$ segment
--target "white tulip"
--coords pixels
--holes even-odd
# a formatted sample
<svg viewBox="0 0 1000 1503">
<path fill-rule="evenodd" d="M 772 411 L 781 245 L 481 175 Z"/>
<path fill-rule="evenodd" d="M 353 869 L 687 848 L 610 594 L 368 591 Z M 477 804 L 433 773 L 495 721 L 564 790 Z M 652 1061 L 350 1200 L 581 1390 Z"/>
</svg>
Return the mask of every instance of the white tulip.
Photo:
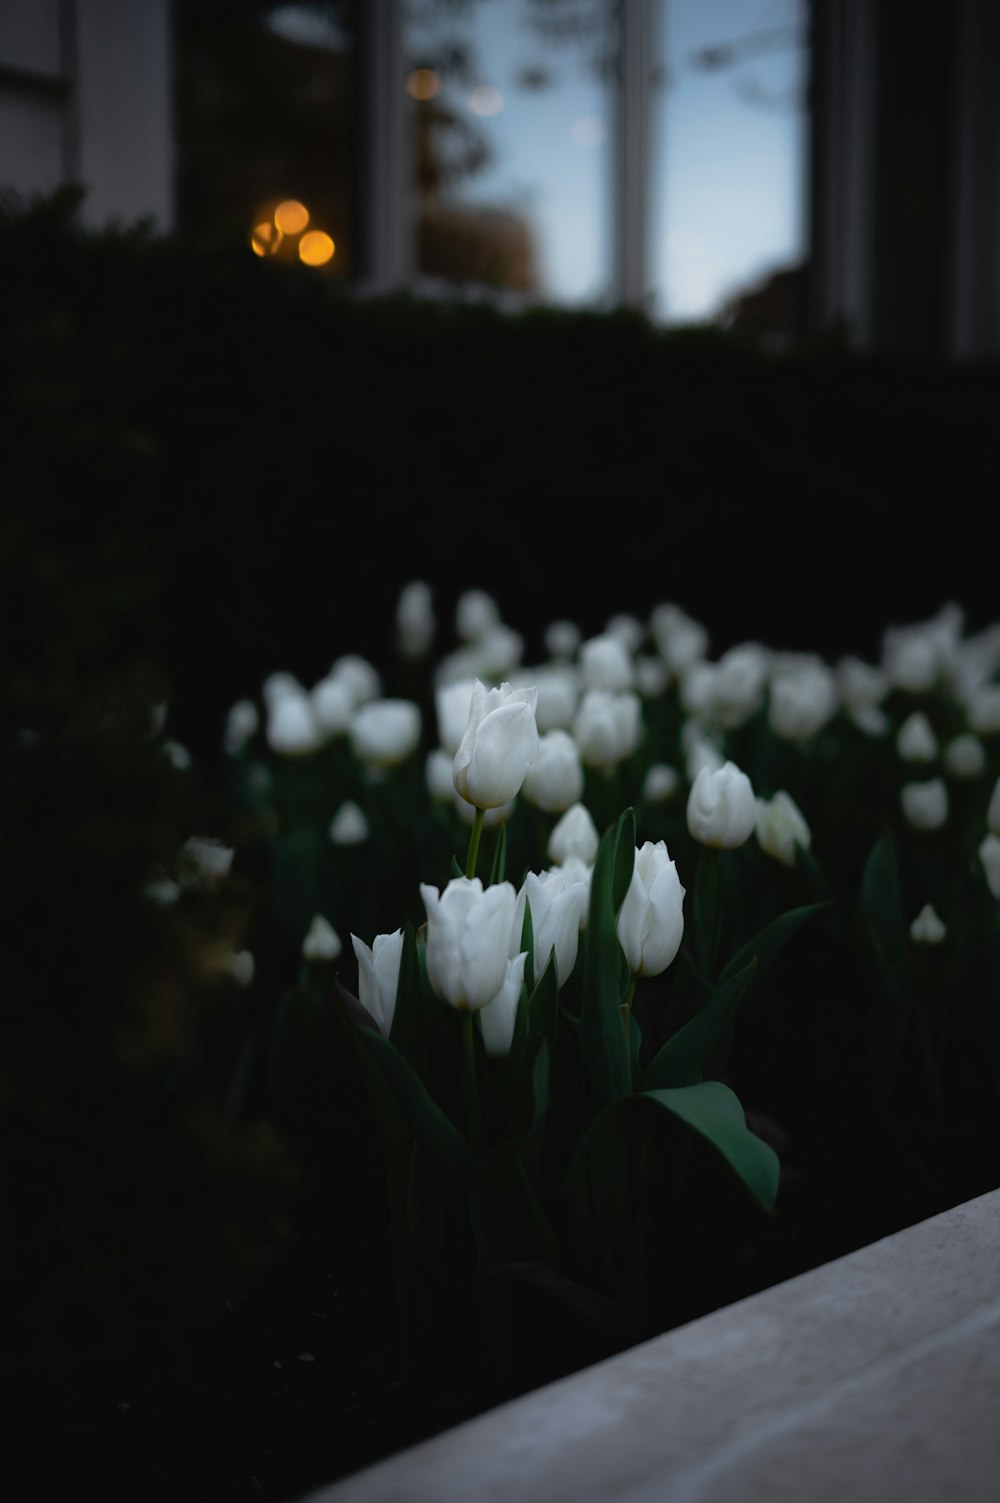
<svg viewBox="0 0 1000 1503">
<path fill-rule="evenodd" d="M 476 681 L 474 676 L 440 684 L 435 689 L 435 705 L 439 739 L 443 749 L 453 758 L 460 745 L 468 723 L 473 693 Z"/>
<path fill-rule="evenodd" d="M 945 823 L 948 815 L 948 797 L 946 785 L 939 777 L 928 781 L 907 783 L 901 790 L 901 801 L 904 814 L 909 823 L 916 829 L 926 831 L 938 829 Z"/>
<path fill-rule="evenodd" d="M 1000 837 L 992 833 L 988 833 L 978 848 L 978 852 L 988 886 L 994 897 L 1000 900 Z"/>
<path fill-rule="evenodd" d="M 946 771 L 953 777 L 961 779 L 974 779 L 980 777 L 985 770 L 986 764 L 986 754 L 982 742 L 972 733 L 964 733 L 954 738 L 944 750 L 944 763 Z"/>
<path fill-rule="evenodd" d="M 934 946 L 943 942 L 946 936 L 946 927 L 932 906 L 929 902 L 923 907 L 910 926 L 910 937 L 915 943 Z"/>
<path fill-rule="evenodd" d="M 420 740 L 421 720 L 419 707 L 411 701 L 383 699 L 364 704 L 356 712 L 351 722 L 350 731 L 352 746 L 359 760 L 377 769 L 387 769 L 400 763 L 414 751 Z"/>
<path fill-rule="evenodd" d="M 442 748 L 436 748 L 428 753 L 425 768 L 425 781 L 431 797 L 440 802 L 452 802 L 456 796 L 453 780 L 453 754 Z"/>
<path fill-rule="evenodd" d="M 456 606 L 455 621 L 456 631 L 462 640 L 468 642 L 479 642 L 500 622 L 500 613 L 495 600 L 483 590 L 474 589 L 464 592 L 459 598 Z"/>
<path fill-rule="evenodd" d="M 887 694 L 890 686 L 888 677 L 884 670 L 855 657 L 847 655 L 838 662 L 835 669 L 835 679 L 842 703 L 849 713 L 878 706 Z"/>
<path fill-rule="evenodd" d="M 562 730 L 556 730 L 540 737 L 536 756 L 525 774 L 523 785 L 523 795 L 527 801 L 549 813 L 563 812 L 581 799 L 584 785 L 584 776 L 579 749 L 572 736 Z"/>
<path fill-rule="evenodd" d="M 652 654 L 645 654 L 637 657 L 635 661 L 636 686 L 643 697 L 655 700 L 665 693 L 670 681 L 670 671 L 663 658 Z"/>
<path fill-rule="evenodd" d="M 687 826 L 694 839 L 707 846 L 731 850 L 745 843 L 756 827 L 757 807 L 750 779 L 732 761 L 727 761 L 716 772 L 703 767 L 692 785 L 687 806 Z"/>
<path fill-rule="evenodd" d="M 792 867 L 796 864 L 798 848 L 808 849 L 811 842 L 811 832 L 801 812 L 788 793 L 782 790 L 777 792 L 769 802 L 761 799 L 757 802 L 756 834 L 759 845 L 764 852 L 788 867 Z"/>
<path fill-rule="evenodd" d="M 330 824 L 328 834 L 332 843 L 339 846 L 349 846 L 362 843 L 368 838 L 369 828 L 367 820 L 362 810 L 356 802 L 347 800 L 339 807 Z"/>
<path fill-rule="evenodd" d="M 689 719 L 684 724 L 681 734 L 682 747 L 685 753 L 685 769 L 688 780 L 693 783 L 703 769 L 713 772 L 718 771 L 724 765 L 725 759 L 716 745 L 706 735 L 703 727 L 697 719 Z"/>
<path fill-rule="evenodd" d="M 680 882 L 675 863 L 669 858 L 665 841 L 648 842 L 636 850 L 631 881 L 617 920 L 616 932 L 633 975 L 646 977 L 658 975 L 668 967 L 678 952 L 683 935 L 683 903 L 685 889 Z"/>
<path fill-rule="evenodd" d="M 908 761 L 932 761 L 938 753 L 938 743 L 930 724 L 925 715 L 920 712 L 914 712 L 908 716 L 899 729 L 896 740 L 897 751 L 902 759 Z"/>
<path fill-rule="evenodd" d="M 618 639 L 623 645 L 630 656 L 637 652 L 645 637 L 645 628 L 640 620 L 633 615 L 626 613 L 619 613 L 612 617 L 605 626 L 605 635 Z"/>
<path fill-rule="evenodd" d="M 354 708 L 377 698 L 382 694 L 381 680 L 376 669 L 366 658 L 353 654 L 341 656 L 333 665 L 329 676 L 346 688 Z"/>
<path fill-rule="evenodd" d="M 216 886 L 228 876 L 235 854 L 234 850 L 216 839 L 208 837 L 192 837 L 184 842 L 178 857 L 178 874 L 181 888 L 208 888 Z"/>
<path fill-rule="evenodd" d="M 537 686 L 536 724 L 541 735 L 556 729 L 568 729 L 571 725 L 580 697 L 579 672 L 569 664 L 563 665 L 548 665 L 531 671 L 515 684 L 517 688 L 529 682 Z"/>
<path fill-rule="evenodd" d="M 428 650 L 434 637 L 435 625 L 431 589 L 425 581 L 415 580 L 405 585 L 399 596 L 396 609 L 396 624 L 397 640 L 403 655 L 411 659 L 421 658 Z"/>
<path fill-rule="evenodd" d="M 616 692 L 631 689 L 634 681 L 634 671 L 630 654 L 623 641 L 618 637 L 606 634 L 586 641 L 580 649 L 580 663 L 585 689 L 600 689 Z"/>
<path fill-rule="evenodd" d="M 966 706 L 969 725 L 972 731 L 982 736 L 991 736 L 1000 734 L 1000 684 L 988 683 L 977 688 L 968 698 Z"/>
<path fill-rule="evenodd" d="M 395 1010 L 404 936 L 402 928 L 392 933 L 375 935 L 371 948 L 352 932 L 351 941 L 358 963 L 359 1000 L 384 1036 L 388 1037 L 391 1028 Z"/>
<path fill-rule="evenodd" d="M 512 1047 L 518 1004 L 523 984 L 524 970 L 527 958 L 525 951 L 510 958 L 507 962 L 505 976 L 500 989 L 487 1005 L 479 1011 L 480 1028 L 486 1053 L 492 1057 L 502 1057 L 508 1055 Z"/>
<path fill-rule="evenodd" d="M 674 604 L 661 604 L 654 608 L 650 618 L 650 630 L 661 655 L 675 674 L 681 674 L 696 661 L 704 657 L 708 648 L 708 634 L 705 628 L 686 614 L 680 607 Z"/>
<path fill-rule="evenodd" d="M 580 931 L 585 926 L 589 902 L 591 869 L 581 861 L 576 860 L 538 874 L 529 871 L 519 894 L 514 926 L 515 936 L 520 937 L 519 919 L 523 921 L 525 902 L 531 909 L 535 979 L 541 977 L 554 951 L 559 987 L 567 981 L 576 963 Z"/>
<path fill-rule="evenodd" d="M 578 626 L 568 620 L 558 620 L 549 624 L 544 633 L 544 646 L 554 659 L 571 659 L 580 645 L 582 634 Z"/>
<path fill-rule="evenodd" d="M 748 642 L 729 649 L 718 662 L 714 688 L 713 716 L 725 729 L 734 729 L 745 723 L 761 705 L 772 654 L 758 642 Z"/>
<path fill-rule="evenodd" d="M 311 709 L 321 731 L 327 736 L 346 734 L 356 707 L 353 694 L 346 681 L 330 673 L 315 684 L 310 694 Z"/>
<path fill-rule="evenodd" d="M 653 763 L 647 770 L 643 784 L 643 798 L 649 803 L 663 803 L 669 801 L 675 793 L 680 783 L 680 775 L 676 769 L 664 763 Z"/>
<path fill-rule="evenodd" d="M 769 719 L 772 730 L 780 738 L 802 743 L 815 736 L 827 723 L 837 709 L 837 690 L 833 672 L 817 658 L 807 655 L 784 655 L 776 664 L 769 686 Z"/>
<path fill-rule="evenodd" d="M 317 914 L 313 918 L 308 932 L 303 941 L 302 948 L 303 958 L 312 963 L 328 963 L 337 959 L 342 951 L 342 943 L 336 932 L 326 918 Z"/>
<path fill-rule="evenodd" d="M 488 1005 L 500 991 L 508 977 L 509 950 L 516 902 L 515 890 L 510 882 L 495 884 L 484 890 L 480 878 L 452 878 L 442 894 L 437 887 L 421 883 L 420 890 L 427 912 L 426 957 L 428 977 L 437 996 L 460 1011 L 476 1011 Z"/>
<path fill-rule="evenodd" d="M 521 788 L 525 775 L 537 752 L 539 739 L 535 717 L 537 690 L 533 688 L 513 690 L 508 682 L 487 691 L 480 680 L 475 681 L 467 725 L 455 757 L 453 775 L 455 788 L 464 800 L 482 810 L 497 807 L 510 802 Z"/>
<path fill-rule="evenodd" d="M 592 816 L 583 804 L 577 803 L 565 812 L 552 830 L 548 845 L 548 854 L 551 860 L 560 865 L 565 865 L 574 860 L 579 860 L 592 867 L 596 859 L 600 838 Z"/>
<path fill-rule="evenodd" d="M 271 749 L 281 755 L 290 756 L 309 755 L 321 745 L 322 737 L 308 694 L 301 686 L 274 695 L 268 700 L 266 738 Z"/>
<path fill-rule="evenodd" d="M 630 691 L 618 693 L 601 689 L 590 689 L 585 692 L 573 723 L 573 732 L 584 762 L 591 767 L 607 770 L 615 766 L 632 753 L 639 744 L 642 726 L 642 707 L 638 695 Z"/>
<path fill-rule="evenodd" d="M 238 755 L 259 729 L 260 717 L 256 706 L 251 700 L 240 700 L 232 706 L 227 717 L 224 738 L 225 750 L 231 755 Z"/>
</svg>

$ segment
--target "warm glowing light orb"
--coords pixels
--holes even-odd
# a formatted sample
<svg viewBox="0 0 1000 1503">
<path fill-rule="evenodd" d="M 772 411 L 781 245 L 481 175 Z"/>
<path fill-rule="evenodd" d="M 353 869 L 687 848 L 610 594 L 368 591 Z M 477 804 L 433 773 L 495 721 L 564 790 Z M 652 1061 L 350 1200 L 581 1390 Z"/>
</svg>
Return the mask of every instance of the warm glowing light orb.
<svg viewBox="0 0 1000 1503">
<path fill-rule="evenodd" d="M 407 80 L 406 87 L 408 94 L 413 98 L 419 101 L 427 101 L 434 98 L 441 90 L 441 80 L 439 76 L 433 69 L 422 67 L 411 72 Z"/>
<path fill-rule="evenodd" d="M 309 212 L 301 202 L 292 199 L 284 201 L 278 205 L 274 212 L 274 222 L 278 229 L 285 235 L 295 235 L 301 233 L 307 227 L 310 217 Z"/>
<path fill-rule="evenodd" d="M 334 256 L 335 244 L 332 238 L 323 231 L 313 230 L 304 235 L 299 243 L 298 252 L 300 258 L 306 265 L 317 266 L 325 264 Z"/>
<path fill-rule="evenodd" d="M 251 248 L 258 257 L 265 257 L 274 254 L 280 246 L 284 237 L 281 230 L 268 220 L 257 225 L 252 232 L 250 240 Z"/>
</svg>

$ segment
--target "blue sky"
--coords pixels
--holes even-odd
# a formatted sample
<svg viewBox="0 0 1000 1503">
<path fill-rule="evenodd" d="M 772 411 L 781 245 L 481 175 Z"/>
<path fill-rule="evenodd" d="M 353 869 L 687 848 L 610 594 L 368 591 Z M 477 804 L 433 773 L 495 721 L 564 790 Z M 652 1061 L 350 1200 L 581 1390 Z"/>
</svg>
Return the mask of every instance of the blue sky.
<svg viewBox="0 0 1000 1503">
<path fill-rule="evenodd" d="M 657 89 L 650 230 L 654 313 L 676 320 L 710 317 L 727 294 L 801 255 L 803 121 L 801 103 L 802 48 L 794 43 L 802 0 L 657 0 L 658 60 L 667 86 Z M 504 108 L 477 121 L 494 146 L 496 162 L 464 186 L 463 199 L 521 210 L 535 223 L 545 289 L 561 301 L 598 299 L 608 288 L 610 102 L 582 47 L 541 45 L 526 23 L 527 0 L 479 0 L 466 8 L 464 30 L 480 62 L 481 84 L 500 91 Z M 701 70 L 690 59 L 703 48 L 756 36 L 728 68 Z M 525 63 L 546 64 L 554 80 L 547 88 L 531 92 L 518 82 Z M 448 88 L 456 107 L 470 109 L 470 89 Z"/>
</svg>

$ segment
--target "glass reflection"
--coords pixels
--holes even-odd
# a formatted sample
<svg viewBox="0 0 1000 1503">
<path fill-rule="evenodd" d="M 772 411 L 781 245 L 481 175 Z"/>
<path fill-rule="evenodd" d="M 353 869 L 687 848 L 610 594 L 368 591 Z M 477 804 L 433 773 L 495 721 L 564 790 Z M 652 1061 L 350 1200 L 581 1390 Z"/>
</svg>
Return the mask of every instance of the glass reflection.
<svg viewBox="0 0 1000 1503">
<path fill-rule="evenodd" d="M 714 321 L 786 333 L 795 326 L 805 240 L 804 205 L 806 21 L 804 0 L 659 0 L 660 75 L 665 86 L 659 101 L 651 279 L 656 295 L 656 314 L 673 322 Z"/>
<path fill-rule="evenodd" d="M 513 290 L 566 302 L 594 301 L 607 295 L 609 275 L 608 244 L 609 10 L 605 0 L 480 0 L 475 4 L 456 4 L 447 0 L 409 0 L 406 9 L 407 90 L 413 101 L 414 152 L 418 208 L 416 266 L 422 276 Z"/>
</svg>

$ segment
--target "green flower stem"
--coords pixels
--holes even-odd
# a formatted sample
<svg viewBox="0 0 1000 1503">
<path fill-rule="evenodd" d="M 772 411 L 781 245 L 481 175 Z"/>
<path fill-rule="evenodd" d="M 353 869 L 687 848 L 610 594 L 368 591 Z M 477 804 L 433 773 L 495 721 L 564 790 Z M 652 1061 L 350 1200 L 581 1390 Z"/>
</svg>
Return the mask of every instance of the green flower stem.
<svg viewBox="0 0 1000 1503">
<path fill-rule="evenodd" d="M 466 871 L 467 878 L 473 878 L 476 873 L 479 849 L 485 814 L 483 809 L 477 808 L 470 838 Z"/>
<path fill-rule="evenodd" d="M 471 1012 L 466 1011 L 461 1014 L 463 1031 L 463 1052 L 464 1060 L 463 1083 L 470 1147 L 475 1158 L 480 1158 L 482 1154 L 482 1119 L 476 1068 L 474 1040 L 474 1020 Z"/>
</svg>

